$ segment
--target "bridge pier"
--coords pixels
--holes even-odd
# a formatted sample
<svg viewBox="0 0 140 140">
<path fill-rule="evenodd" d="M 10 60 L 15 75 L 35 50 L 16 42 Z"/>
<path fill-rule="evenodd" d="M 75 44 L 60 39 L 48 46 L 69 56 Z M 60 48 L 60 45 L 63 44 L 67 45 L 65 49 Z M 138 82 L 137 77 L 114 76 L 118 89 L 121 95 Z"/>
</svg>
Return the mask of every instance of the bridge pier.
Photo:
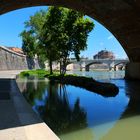
<svg viewBox="0 0 140 140">
<path fill-rule="evenodd" d="M 115 65 L 113 68 L 113 71 L 116 71 L 117 69 Z"/>
<path fill-rule="evenodd" d="M 126 79 L 135 80 L 140 80 L 140 62 L 131 62 L 126 65 L 125 73 L 125 77 Z"/>
<path fill-rule="evenodd" d="M 114 71 L 116 71 L 121 70 L 121 68 L 120 70 L 118 66 L 114 66 Z"/>
<path fill-rule="evenodd" d="M 114 71 L 114 69 L 109 62 L 108 66 L 108 70 L 111 71 L 113 69 Z"/>
<path fill-rule="evenodd" d="M 87 66 L 85 67 L 85 71 L 89 71 L 89 68 L 91 67 Z"/>
</svg>

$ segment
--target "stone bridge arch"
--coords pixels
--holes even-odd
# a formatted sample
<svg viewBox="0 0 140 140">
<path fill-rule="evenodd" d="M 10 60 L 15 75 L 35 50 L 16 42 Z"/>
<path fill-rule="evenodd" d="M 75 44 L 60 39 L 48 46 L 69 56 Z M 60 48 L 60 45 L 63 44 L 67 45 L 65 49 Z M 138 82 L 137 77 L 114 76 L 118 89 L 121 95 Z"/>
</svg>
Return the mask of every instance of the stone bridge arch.
<svg viewBox="0 0 140 140">
<path fill-rule="evenodd" d="M 81 64 L 77 62 L 69 62 L 67 65 L 66 69 L 68 70 L 72 70 L 76 69 L 77 70 L 81 70 Z"/>
<path fill-rule="evenodd" d="M 61 6 L 74 9 L 82 12 L 95 19 L 103 25 L 115 36 L 122 46 L 126 52 L 129 58 L 130 62 L 134 62 L 135 63 L 130 63 L 127 67 L 127 76 L 131 78 L 135 78 L 136 77 L 140 79 L 140 74 L 137 72 L 137 75 L 133 76 L 132 75 L 135 66 L 136 71 L 138 71 L 139 71 L 140 67 L 140 39 L 139 41 L 140 36 L 139 31 L 140 33 L 140 1 L 132 0 L 73 0 L 22 0 L 0 0 L 0 14 L 2 14 L 18 9 L 28 7 L 37 6 L 52 5 Z"/>
<path fill-rule="evenodd" d="M 90 66 L 96 64 L 104 64 L 104 62 L 98 61 L 94 61 L 96 62 L 92 62 L 85 65 L 85 71 L 89 71 L 90 70 Z"/>
<path fill-rule="evenodd" d="M 124 68 L 128 62 L 119 62 L 115 64 L 114 67 L 114 71 L 116 71 L 118 65 L 123 64 L 124 65 L 122 69 L 126 69 Z"/>
</svg>

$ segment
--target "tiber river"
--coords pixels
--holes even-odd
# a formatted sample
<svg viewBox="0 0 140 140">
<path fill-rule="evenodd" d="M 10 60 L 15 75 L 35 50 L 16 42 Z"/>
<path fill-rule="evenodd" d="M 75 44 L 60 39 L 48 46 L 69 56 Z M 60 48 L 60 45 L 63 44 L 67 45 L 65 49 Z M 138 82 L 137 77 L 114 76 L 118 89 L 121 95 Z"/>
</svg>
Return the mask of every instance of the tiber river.
<svg viewBox="0 0 140 140">
<path fill-rule="evenodd" d="M 87 91 L 87 90 L 69 85 L 62 85 L 54 83 L 50 83 L 47 79 L 39 79 L 35 78 L 29 79 L 17 79 L 18 84 L 20 89 L 24 96 L 32 107 L 34 111 L 40 115 L 40 116 L 53 131 L 59 136 L 61 140 L 140 140 L 140 83 L 131 81 L 132 82 L 123 80 L 124 75 L 124 71 L 118 71 L 116 72 L 73 72 L 78 74 L 92 77 L 100 81 L 106 82 L 111 82 L 116 84 L 119 88 L 119 94 L 115 97 L 104 97 L 95 93 Z"/>
</svg>

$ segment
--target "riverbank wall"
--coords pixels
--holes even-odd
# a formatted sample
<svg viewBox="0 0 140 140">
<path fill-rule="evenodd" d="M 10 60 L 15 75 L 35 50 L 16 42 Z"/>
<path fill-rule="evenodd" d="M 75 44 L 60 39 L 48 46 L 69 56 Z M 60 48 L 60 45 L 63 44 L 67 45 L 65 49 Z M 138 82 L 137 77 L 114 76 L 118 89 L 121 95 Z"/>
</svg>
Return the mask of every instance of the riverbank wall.
<svg viewBox="0 0 140 140">
<path fill-rule="evenodd" d="M 33 69 L 40 69 L 39 63 L 37 58 L 33 59 L 29 58 L 25 55 L 23 54 L 17 53 L 3 46 L 0 46 L 0 70 L 18 70 Z"/>
</svg>

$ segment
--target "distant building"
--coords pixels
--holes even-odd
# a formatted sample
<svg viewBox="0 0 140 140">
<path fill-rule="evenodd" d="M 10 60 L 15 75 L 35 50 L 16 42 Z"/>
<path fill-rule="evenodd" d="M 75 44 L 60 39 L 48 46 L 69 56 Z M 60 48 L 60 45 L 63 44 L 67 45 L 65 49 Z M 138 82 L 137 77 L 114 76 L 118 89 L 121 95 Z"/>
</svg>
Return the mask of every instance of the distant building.
<svg viewBox="0 0 140 140">
<path fill-rule="evenodd" d="M 99 51 L 95 56 L 94 54 L 93 59 L 115 59 L 115 56 L 113 52 L 105 50 L 103 50 Z"/>
<path fill-rule="evenodd" d="M 9 47 L 7 48 L 17 53 L 24 54 L 21 48 L 11 47 Z"/>
</svg>

